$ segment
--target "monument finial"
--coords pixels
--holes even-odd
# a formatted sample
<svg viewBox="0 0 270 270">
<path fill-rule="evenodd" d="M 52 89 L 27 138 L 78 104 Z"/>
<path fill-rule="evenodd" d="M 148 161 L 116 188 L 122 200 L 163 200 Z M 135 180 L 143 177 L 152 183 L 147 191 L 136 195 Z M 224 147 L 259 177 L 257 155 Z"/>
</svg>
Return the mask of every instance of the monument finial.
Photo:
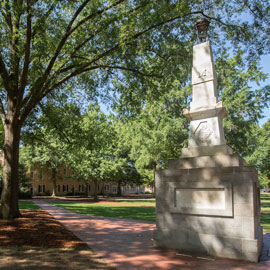
<svg viewBox="0 0 270 270">
<path fill-rule="evenodd" d="M 195 26 L 197 31 L 198 40 L 200 44 L 201 43 L 204 42 L 208 40 L 208 29 L 210 22 L 210 21 L 205 18 L 200 18 L 195 22 Z"/>
</svg>

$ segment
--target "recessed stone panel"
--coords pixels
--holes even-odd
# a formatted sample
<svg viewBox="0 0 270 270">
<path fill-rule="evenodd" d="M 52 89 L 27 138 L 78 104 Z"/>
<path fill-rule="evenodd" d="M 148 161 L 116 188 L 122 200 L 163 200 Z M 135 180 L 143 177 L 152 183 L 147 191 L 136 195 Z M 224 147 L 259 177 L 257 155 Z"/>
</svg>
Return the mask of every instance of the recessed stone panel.
<svg viewBox="0 0 270 270">
<path fill-rule="evenodd" d="M 181 186 L 181 183 L 175 183 L 171 182 L 173 183 L 169 183 L 170 195 L 170 210 L 172 213 L 187 214 L 195 215 L 216 216 L 222 216 L 231 217 L 233 216 L 232 197 L 232 185 L 229 183 L 225 183 L 215 187 L 212 183 L 194 182 L 191 184 L 194 186 L 187 186 L 187 184 Z"/>
<path fill-rule="evenodd" d="M 205 209 L 220 209 L 225 210 L 225 189 L 223 188 L 219 189 L 213 188 L 212 189 L 208 188 L 197 189 L 189 188 L 176 188 L 175 191 L 175 203 L 176 207 L 184 208 Z"/>
</svg>

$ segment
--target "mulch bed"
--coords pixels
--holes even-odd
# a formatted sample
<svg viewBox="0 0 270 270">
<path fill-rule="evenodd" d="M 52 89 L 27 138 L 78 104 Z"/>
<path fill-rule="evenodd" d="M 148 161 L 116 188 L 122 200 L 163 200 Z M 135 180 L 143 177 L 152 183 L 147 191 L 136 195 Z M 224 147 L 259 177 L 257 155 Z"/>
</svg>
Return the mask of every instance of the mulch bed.
<svg viewBox="0 0 270 270">
<path fill-rule="evenodd" d="M 58 222 L 49 214 L 46 211 L 39 209 L 33 210 L 21 210 L 22 217 L 11 220 L 0 220 L 0 270 L 76 270 L 116 270 L 101 258 L 71 232 Z"/>
<path fill-rule="evenodd" d="M 62 248 L 85 249 L 89 248 L 86 244 L 79 239 L 71 232 L 66 229 L 63 225 L 58 222 L 49 214 L 43 210 L 39 209 L 33 210 L 21 210 L 22 217 L 17 219 L 9 220 L 0 220 L 0 246 L 14 246 L 33 247 L 56 248 Z"/>
</svg>

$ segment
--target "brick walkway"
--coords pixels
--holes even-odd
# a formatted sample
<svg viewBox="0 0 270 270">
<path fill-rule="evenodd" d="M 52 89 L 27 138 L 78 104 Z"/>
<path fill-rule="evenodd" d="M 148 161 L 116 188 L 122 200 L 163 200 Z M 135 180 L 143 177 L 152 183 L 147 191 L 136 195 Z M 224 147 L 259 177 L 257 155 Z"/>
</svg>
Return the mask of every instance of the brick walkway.
<svg viewBox="0 0 270 270">
<path fill-rule="evenodd" d="M 52 215 L 68 229 L 74 233 L 78 237 L 85 242 L 95 251 L 118 269 L 123 270 L 189 270 L 193 269 L 200 270 L 214 270 L 218 269 L 227 270 L 270 270 L 270 233 L 264 234 L 264 246 L 260 263 L 252 263 L 227 259 L 207 258 L 202 258 L 194 256 L 186 256 L 182 254 L 178 254 L 172 250 L 162 250 L 153 247 L 152 240 L 152 234 L 155 224 L 151 222 L 139 221 L 116 218 L 109 218 L 90 216 L 81 214 L 77 214 L 72 212 L 52 205 L 40 200 L 34 200 L 34 202 Z"/>
</svg>

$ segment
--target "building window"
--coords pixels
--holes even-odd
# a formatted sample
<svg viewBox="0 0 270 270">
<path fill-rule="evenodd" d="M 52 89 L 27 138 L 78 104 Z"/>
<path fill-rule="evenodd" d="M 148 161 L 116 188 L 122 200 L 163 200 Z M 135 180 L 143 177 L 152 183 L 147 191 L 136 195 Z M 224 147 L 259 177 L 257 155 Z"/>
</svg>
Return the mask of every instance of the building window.
<svg viewBox="0 0 270 270">
<path fill-rule="evenodd" d="M 33 179 L 34 179 L 34 172 L 32 170 L 30 173 L 30 178 Z"/>
<path fill-rule="evenodd" d="M 110 190 L 110 186 L 109 185 L 105 185 L 105 191 L 109 191 Z"/>
<path fill-rule="evenodd" d="M 67 170 L 68 169 L 64 168 L 64 176 L 67 176 Z"/>
<path fill-rule="evenodd" d="M 44 193 L 45 191 L 45 185 L 38 185 L 38 193 Z"/>
<path fill-rule="evenodd" d="M 84 185 L 79 185 L 79 192 L 84 192 Z"/>
<path fill-rule="evenodd" d="M 39 173 L 39 179 L 42 180 L 43 178 L 43 174 L 41 170 Z"/>
<path fill-rule="evenodd" d="M 68 192 L 68 185 L 63 185 L 63 192 Z"/>
<path fill-rule="evenodd" d="M 112 192 L 115 193 L 117 193 L 117 187 L 115 186 L 112 187 Z"/>
<path fill-rule="evenodd" d="M 60 190 L 60 185 L 57 185 L 57 191 L 59 194 Z"/>
</svg>

